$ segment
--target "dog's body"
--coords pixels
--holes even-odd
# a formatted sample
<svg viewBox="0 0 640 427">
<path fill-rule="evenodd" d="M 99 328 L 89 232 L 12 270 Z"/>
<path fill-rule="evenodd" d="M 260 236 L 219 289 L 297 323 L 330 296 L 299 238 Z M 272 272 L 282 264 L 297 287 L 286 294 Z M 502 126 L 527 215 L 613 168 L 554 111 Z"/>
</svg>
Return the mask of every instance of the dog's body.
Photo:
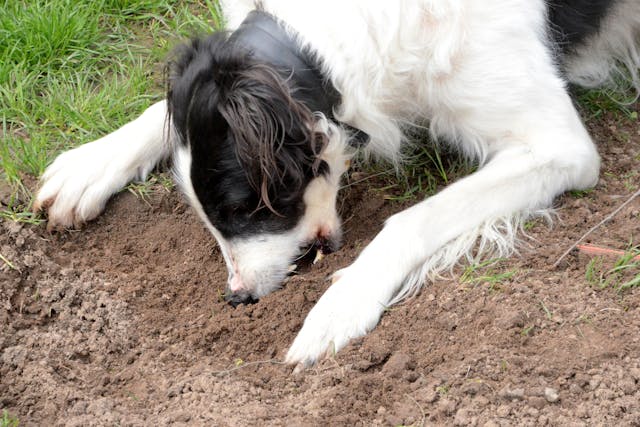
<svg viewBox="0 0 640 427">
<path fill-rule="evenodd" d="M 287 357 L 287 361 L 311 363 L 328 350 L 334 351 L 373 328 L 386 307 L 418 289 L 424 279 L 454 266 L 460 258 L 492 253 L 504 256 L 512 251 L 517 230 L 524 219 L 549 207 L 554 197 L 567 190 L 592 187 L 598 179 L 599 158 L 566 90 L 567 81 L 593 87 L 610 80 L 621 61 L 637 86 L 639 61 L 640 3 L 635 0 L 585 2 L 580 0 L 555 1 L 552 7 L 542 0 L 303 1 L 263 0 L 258 13 L 253 1 L 230 0 L 223 8 L 232 35 L 218 34 L 184 48 L 173 69 L 168 100 L 153 105 L 139 118 L 106 137 L 63 154 L 47 169 L 35 206 L 47 208 L 51 227 L 74 226 L 98 216 L 109 197 L 133 179 L 142 178 L 162 159 L 173 154 L 175 174 L 180 187 L 221 246 L 229 272 L 229 288 L 236 302 L 260 298 L 280 285 L 299 250 L 314 241 L 335 249 L 340 236 L 340 222 L 334 206 L 341 176 L 347 167 L 354 127 L 368 136 L 367 153 L 398 163 L 408 128 L 428 125 L 433 136 L 480 163 L 479 170 L 432 197 L 392 217 L 353 264 L 333 275 L 335 282 L 309 314 Z"/>
</svg>

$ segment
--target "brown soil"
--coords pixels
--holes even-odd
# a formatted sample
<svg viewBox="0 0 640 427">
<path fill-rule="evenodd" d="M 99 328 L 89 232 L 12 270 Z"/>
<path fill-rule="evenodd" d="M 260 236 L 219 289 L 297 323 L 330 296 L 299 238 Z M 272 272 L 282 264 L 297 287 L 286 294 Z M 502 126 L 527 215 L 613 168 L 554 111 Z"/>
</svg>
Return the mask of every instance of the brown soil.
<svg viewBox="0 0 640 427">
<path fill-rule="evenodd" d="M 553 228 L 536 221 L 521 255 L 461 279 L 462 268 L 451 278 L 427 284 L 418 296 L 388 311 L 374 331 L 308 371 L 294 374 L 291 366 L 279 364 L 308 312 L 328 285 L 327 275 L 348 264 L 380 228 L 384 218 L 404 205 L 387 201 L 369 180 L 348 188 L 342 214 L 346 221 L 345 246 L 255 305 L 232 308 L 221 300 L 227 273 L 213 239 L 177 194 L 159 189 L 146 201 L 124 192 L 112 201 L 104 215 L 81 231 L 49 235 L 43 228 L 1 221 L 0 252 L 6 260 L 0 263 L 0 405 L 26 425 L 402 425 L 640 425 L 640 289 L 615 290 L 616 281 L 603 288 L 585 279 L 589 257 L 573 253 L 557 268 L 551 267 L 562 252 L 634 192 L 640 182 L 640 133 L 637 124 L 608 117 L 594 120 L 591 127 L 604 160 L 602 178 L 595 190 L 584 195 L 565 195 L 557 201 L 558 218 Z M 635 200 L 586 241 L 617 249 L 640 244 L 640 200 Z M 495 283 L 481 276 L 507 272 L 503 280 Z"/>
</svg>

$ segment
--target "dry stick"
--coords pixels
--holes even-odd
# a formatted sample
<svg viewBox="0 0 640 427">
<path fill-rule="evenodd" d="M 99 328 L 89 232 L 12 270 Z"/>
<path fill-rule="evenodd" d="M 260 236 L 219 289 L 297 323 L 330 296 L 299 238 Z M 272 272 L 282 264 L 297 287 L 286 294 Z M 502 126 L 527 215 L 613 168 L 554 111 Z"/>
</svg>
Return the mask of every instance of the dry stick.
<svg viewBox="0 0 640 427">
<path fill-rule="evenodd" d="M 371 179 L 388 173 L 393 172 L 394 169 L 388 169 L 384 171 L 383 171 L 373 174 L 367 176 L 361 179 L 351 182 L 339 187 L 339 190 L 341 190 L 349 187 L 363 182 Z"/>
<path fill-rule="evenodd" d="M 640 195 L 640 189 L 633 194 L 622 204 L 612 212 L 608 215 L 601 221 L 590 229 L 584 234 L 566 251 L 562 254 L 558 260 L 554 263 L 553 267 L 557 268 L 561 261 L 573 250 L 577 247 L 577 245 L 589 235 L 603 224 L 611 219 L 621 210 L 626 206 L 634 199 Z"/>
<path fill-rule="evenodd" d="M 620 257 L 625 255 L 629 252 L 627 252 L 620 250 L 606 248 L 590 244 L 582 244 L 576 246 L 578 250 L 588 255 L 597 256 L 606 255 Z M 631 260 L 640 261 L 640 255 L 632 256 Z"/>
<path fill-rule="evenodd" d="M 421 418 L 420 426 L 424 426 L 426 422 L 427 416 L 424 410 L 417 401 L 414 397 L 409 394 L 406 394 L 407 397 L 411 399 L 416 406 L 417 406 L 420 411 L 422 415 L 422 420 Z"/>
<path fill-rule="evenodd" d="M 279 361 L 275 359 L 269 359 L 267 360 L 263 360 L 243 363 L 239 365 L 232 368 L 220 371 L 215 371 L 210 374 L 217 376 L 221 376 L 226 375 L 230 373 L 247 367 L 263 364 L 268 364 L 283 365 L 288 364 L 283 361 Z"/>
</svg>

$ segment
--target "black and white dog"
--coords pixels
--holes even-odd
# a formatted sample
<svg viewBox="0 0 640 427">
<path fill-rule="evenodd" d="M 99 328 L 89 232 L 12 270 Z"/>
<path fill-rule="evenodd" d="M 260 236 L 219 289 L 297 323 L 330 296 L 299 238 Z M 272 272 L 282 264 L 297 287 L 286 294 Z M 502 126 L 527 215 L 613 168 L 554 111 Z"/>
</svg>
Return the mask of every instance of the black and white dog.
<svg viewBox="0 0 640 427">
<path fill-rule="evenodd" d="M 230 0 L 222 6 L 230 32 L 221 32 L 181 47 L 171 68 L 167 100 L 153 105 L 138 118 L 105 137 L 60 155 L 44 174 L 34 208 L 47 210 L 50 228 L 76 227 L 100 214 L 110 196 L 132 180 L 143 179 L 163 158 L 172 157 L 177 182 L 220 246 L 229 272 L 227 290 L 234 304 L 257 299 L 280 287 L 294 259 L 312 244 L 329 251 L 338 247 L 341 231 L 335 203 L 341 179 L 357 144 L 372 155 L 399 163 L 407 129 L 428 125 L 432 135 L 480 164 L 478 171 L 391 218 L 353 264 L 335 273 L 334 282 L 307 317 L 286 358 L 288 362 L 311 364 L 328 351 L 337 351 L 350 340 L 374 328 L 385 308 L 417 290 L 425 279 L 450 268 L 462 258 L 491 253 L 506 256 L 512 249 L 522 220 L 548 209 L 554 197 L 567 190 L 592 187 L 598 179 L 599 157 L 567 91 L 568 81 L 593 88 L 621 74 L 638 86 L 640 55 L 640 0 L 340 0 L 336 1 Z"/>
</svg>

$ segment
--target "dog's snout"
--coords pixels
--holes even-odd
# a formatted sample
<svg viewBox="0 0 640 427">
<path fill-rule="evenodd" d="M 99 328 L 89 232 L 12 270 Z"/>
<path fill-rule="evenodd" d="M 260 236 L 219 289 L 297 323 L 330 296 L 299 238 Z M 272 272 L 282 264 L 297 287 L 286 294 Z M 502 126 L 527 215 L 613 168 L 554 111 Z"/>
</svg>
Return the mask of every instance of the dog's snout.
<svg viewBox="0 0 640 427">
<path fill-rule="evenodd" d="M 244 292 L 240 292 L 238 293 L 228 293 L 225 296 L 225 301 L 229 304 L 235 308 L 239 305 L 244 304 L 256 304 L 259 300 L 258 298 L 254 298 L 250 293 Z"/>
</svg>

